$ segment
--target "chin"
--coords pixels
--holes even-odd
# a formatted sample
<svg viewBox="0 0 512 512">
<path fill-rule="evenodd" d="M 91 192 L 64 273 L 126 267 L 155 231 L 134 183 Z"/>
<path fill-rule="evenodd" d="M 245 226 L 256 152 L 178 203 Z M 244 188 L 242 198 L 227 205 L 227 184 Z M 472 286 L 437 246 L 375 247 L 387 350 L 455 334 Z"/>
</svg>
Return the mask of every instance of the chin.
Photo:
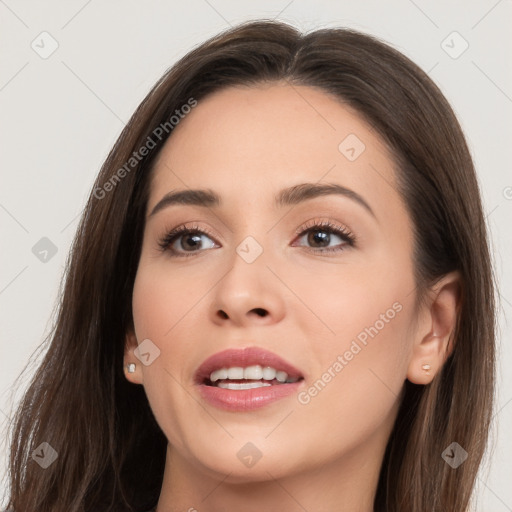
<svg viewBox="0 0 512 512">
<path fill-rule="evenodd" d="M 224 450 L 207 450 L 195 455 L 197 464 L 201 465 L 209 475 L 224 478 L 229 475 L 224 482 L 238 483 L 261 482 L 290 475 L 296 472 L 290 465 L 290 456 L 285 453 L 273 451 L 269 455 L 265 455 L 264 450 L 259 450 L 250 442 L 239 443 L 235 441 L 236 448 L 229 447 Z M 283 466 L 283 461 L 287 461 L 287 466 Z"/>
</svg>

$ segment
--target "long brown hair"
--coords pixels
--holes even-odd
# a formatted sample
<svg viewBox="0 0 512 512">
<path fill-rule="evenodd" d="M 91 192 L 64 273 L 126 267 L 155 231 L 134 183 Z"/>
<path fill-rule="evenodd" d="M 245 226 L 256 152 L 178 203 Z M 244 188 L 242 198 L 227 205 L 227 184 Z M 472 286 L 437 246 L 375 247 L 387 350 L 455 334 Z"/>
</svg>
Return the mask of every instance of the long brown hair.
<svg viewBox="0 0 512 512">
<path fill-rule="evenodd" d="M 462 300 L 453 341 L 455 350 L 430 385 L 420 386 L 406 382 L 404 397 L 384 456 L 374 510 L 404 512 L 462 512 L 467 509 L 486 444 L 492 409 L 495 372 L 495 319 L 494 286 L 485 222 L 473 162 L 458 121 L 440 90 L 418 66 L 388 45 L 371 36 L 347 29 L 321 29 L 305 35 L 285 23 L 262 20 L 241 24 L 197 46 L 164 74 L 134 113 L 104 163 L 92 191 L 73 242 L 55 326 L 48 338 L 47 352 L 17 410 L 11 434 L 9 506 L 16 512 L 55 512 L 140 511 L 156 505 L 161 487 L 167 442 L 150 409 L 143 387 L 130 384 L 123 375 L 124 337 L 132 325 L 131 298 L 140 253 L 152 163 L 173 129 L 155 131 L 192 99 L 198 103 L 210 93 L 229 86 L 279 81 L 319 88 L 355 109 L 380 135 L 395 156 L 400 188 L 415 229 L 415 266 L 418 296 L 444 274 L 457 269 L 462 277 Z M 454 440 L 470 454 L 459 468 L 453 470 L 440 455 Z M 59 454 L 57 460 L 45 470 L 32 460 L 33 450 L 45 441 Z M 148 143 L 150 137 L 155 146 L 142 158 L 137 151 Z"/>
</svg>

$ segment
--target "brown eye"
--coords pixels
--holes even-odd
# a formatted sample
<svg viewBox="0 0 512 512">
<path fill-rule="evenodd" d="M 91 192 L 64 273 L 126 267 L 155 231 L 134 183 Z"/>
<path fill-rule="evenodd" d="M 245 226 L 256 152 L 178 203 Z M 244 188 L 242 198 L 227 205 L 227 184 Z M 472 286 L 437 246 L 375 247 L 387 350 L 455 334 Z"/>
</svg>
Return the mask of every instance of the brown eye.
<svg viewBox="0 0 512 512">
<path fill-rule="evenodd" d="M 213 248 L 217 245 L 212 239 L 209 234 L 200 229 L 194 228 L 188 228 L 185 226 L 180 226 L 166 234 L 160 241 L 159 245 L 162 251 L 169 251 L 174 256 L 188 256 L 199 252 L 203 249 L 209 249 Z"/>
<path fill-rule="evenodd" d="M 316 230 L 314 231 L 310 231 L 307 235 L 307 240 L 310 245 L 320 247 L 325 247 L 329 245 L 331 238 L 331 234 L 325 231 Z"/>
<path fill-rule="evenodd" d="M 210 240 L 211 242 L 206 248 L 201 246 L 205 244 L 207 245 L 209 244 L 204 241 L 203 237 L 207 239 L 210 238 L 206 234 L 198 232 L 185 232 L 185 233 L 174 235 L 168 245 L 172 251 L 179 252 L 179 251 L 192 252 L 196 252 L 202 249 L 213 248 L 216 244 Z"/>
<path fill-rule="evenodd" d="M 201 243 L 201 235 L 196 233 L 189 233 L 187 234 L 183 234 L 178 236 L 176 241 L 178 242 L 177 246 L 181 249 L 188 251 L 188 250 L 192 250 L 192 251 L 200 249 Z M 176 247 L 173 248 L 176 250 Z"/>
<path fill-rule="evenodd" d="M 349 246 L 353 246 L 355 242 L 355 238 L 350 231 L 343 227 L 334 225 L 327 221 L 307 226 L 299 232 L 299 241 L 305 238 L 305 243 L 298 244 L 320 253 L 325 252 L 335 252 L 340 251 Z"/>
</svg>

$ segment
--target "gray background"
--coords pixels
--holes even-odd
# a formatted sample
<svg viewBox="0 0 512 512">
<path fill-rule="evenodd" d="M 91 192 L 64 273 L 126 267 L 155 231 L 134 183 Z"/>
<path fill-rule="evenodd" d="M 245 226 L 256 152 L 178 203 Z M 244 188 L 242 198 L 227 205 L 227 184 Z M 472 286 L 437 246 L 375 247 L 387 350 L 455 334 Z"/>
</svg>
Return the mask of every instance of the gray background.
<svg viewBox="0 0 512 512">
<path fill-rule="evenodd" d="M 512 51 L 511 27 L 512 7 L 511 0 L 449 1 L 403 0 L 385 1 L 278 1 L 190 0 L 186 2 L 85 0 L 35 2 L 0 0 L 0 49 L 1 166 L 0 211 L 2 254 L 0 269 L 0 422 L 4 430 L 24 386 L 13 389 L 12 384 L 50 328 L 65 260 L 80 215 L 97 172 L 123 126 L 147 92 L 168 67 L 198 43 L 235 23 L 258 17 L 279 18 L 305 30 L 331 26 L 348 26 L 379 36 L 395 46 L 428 72 L 451 102 L 466 133 L 479 174 L 500 287 L 499 386 L 492 435 L 493 448 L 478 480 L 476 511 L 512 512 L 512 489 L 510 485 L 512 446 L 512 389 L 510 331 L 512 296 L 510 258 L 511 244 L 512 177 L 511 173 Z M 6 443 L 0 445 L 0 479 L 5 473 Z"/>
</svg>

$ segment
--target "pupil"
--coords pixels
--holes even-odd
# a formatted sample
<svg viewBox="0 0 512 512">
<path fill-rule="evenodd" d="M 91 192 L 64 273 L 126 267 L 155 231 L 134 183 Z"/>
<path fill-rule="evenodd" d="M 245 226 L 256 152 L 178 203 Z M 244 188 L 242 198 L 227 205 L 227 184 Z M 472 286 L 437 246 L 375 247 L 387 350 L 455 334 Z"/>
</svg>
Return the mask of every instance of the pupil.
<svg viewBox="0 0 512 512">
<path fill-rule="evenodd" d="M 330 234 L 325 232 L 319 231 L 310 232 L 310 233 L 308 237 L 308 242 L 313 244 L 320 243 L 322 247 L 328 245 L 329 245 L 330 239 Z"/>
<path fill-rule="evenodd" d="M 186 241 L 184 245 L 182 242 L 182 246 L 185 250 L 187 247 L 185 246 L 189 245 L 189 241 L 193 239 L 195 241 L 187 248 L 191 248 L 193 249 L 199 246 L 201 239 L 200 235 L 196 234 L 192 234 L 194 235 L 187 235 L 185 239 L 184 240 Z"/>
</svg>

